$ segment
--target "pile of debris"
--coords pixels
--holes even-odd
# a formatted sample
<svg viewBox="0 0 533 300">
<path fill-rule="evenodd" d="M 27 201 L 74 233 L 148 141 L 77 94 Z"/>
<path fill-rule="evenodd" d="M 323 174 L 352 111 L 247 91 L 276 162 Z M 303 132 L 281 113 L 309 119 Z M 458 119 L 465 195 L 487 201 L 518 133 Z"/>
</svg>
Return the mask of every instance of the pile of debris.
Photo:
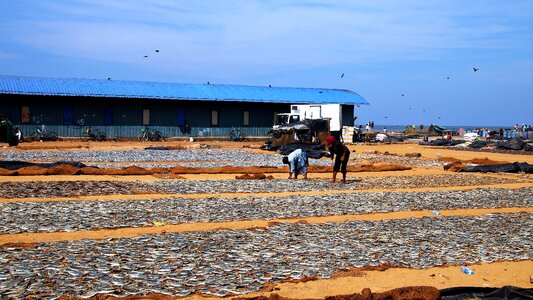
<svg viewBox="0 0 533 300">
<path fill-rule="evenodd" d="M 274 129 L 268 132 L 272 137 L 261 147 L 263 150 L 278 151 L 283 155 L 287 155 L 291 152 L 297 149 L 302 149 L 311 158 L 320 158 L 326 155 L 326 138 L 330 133 L 329 128 L 329 124 L 327 120 L 319 119 L 313 120 L 308 119 Z"/>
</svg>

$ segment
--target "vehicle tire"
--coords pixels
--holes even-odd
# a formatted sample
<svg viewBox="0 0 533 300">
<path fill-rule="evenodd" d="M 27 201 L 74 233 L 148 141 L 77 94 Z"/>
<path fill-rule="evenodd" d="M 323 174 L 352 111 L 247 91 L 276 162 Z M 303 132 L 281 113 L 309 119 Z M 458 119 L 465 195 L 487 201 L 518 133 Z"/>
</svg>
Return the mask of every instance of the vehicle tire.
<svg viewBox="0 0 533 300">
<path fill-rule="evenodd" d="M 106 140 L 106 134 L 103 132 L 98 132 L 96 136 L 96 140 L 102 142 Z"/>
<path fill-rule="evenodd" d="M 31 140 L 34 141 L 38 141 L 42 140 L 42 138 L 41 134 L 37 133 L 35 133 L 31 136 Z"/>
<path fill-rule="evenodd" d="M 248 139 L 247 138 L 246 134 L 242 133 L 241 132 L 239 139 L 240 141 L 244 142 Z"/>
<path fill-rule="evenodd" d="M 91 135 L 87 133 L 83 133 L 81 136 L 81 140 L 85 142 L 88 142 L 92 140 L 92 136 Z"/>
<path fill-rule="evenodd" d="M 148 139 L 147 133 L 145 132 L 141 132 L 138 137 L 138 141 L 141 142 L 146 142 Z"/>
<path fill-rule="evenodd" d="M 18 146 L 19 142 L 19 140 L 17 136 L 16 135 L 12 135 L 8 142 L 9 146 Z"/>
<path fill-rule="evenodd" d="M 150 140 L 154 141 L 159 142 L 162 140 L 162 137 L 160 133 L 159 132 L 155 132 L 152 135 L 152 139 Z"/>
<path fill-rule="evenodd" d="M 46 136 L 46 139 L 50 141 L 57 141 L 59 139 L 57 133 L 53 132 L 49 132 Z"/>
</svg>

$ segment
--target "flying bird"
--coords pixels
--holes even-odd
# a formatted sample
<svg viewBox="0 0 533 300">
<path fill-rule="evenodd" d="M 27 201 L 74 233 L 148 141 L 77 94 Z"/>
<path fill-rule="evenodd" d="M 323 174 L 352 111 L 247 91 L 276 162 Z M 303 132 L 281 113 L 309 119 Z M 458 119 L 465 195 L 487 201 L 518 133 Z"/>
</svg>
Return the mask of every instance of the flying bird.
<svg viewBox="0 0 533 300">
<path fill-rule="evenodd" d="M 157 53 L 161 52 L 157 49 L 154 51 Z"/>
<path fill-rule="evenodd" d="M 476 72 L 480 69 L 478 68 L 473 67 L 473 71 Z"/>
<path fill-rule="evenodd" d="M 447 77 L 448 81 L 450 78 L 451 77 Z"/>
<path fill-rule="evenodd" d="M 340 78 L 343 78 L 344 77 L 344 73 L 342 73 Z"/>
<path fill-rule="evenodd" d="M 273 87 L 270 85 L 269 83 L 269 87 Z"/>
<path fill-rule="evenodd" d="M 144 55 L 144 58 L 147 58 L 148 56 L 149 55 Z"/>
<path fill-rule="evenodd" d="M 111 80 L 111 77 L 108 77 L 107 80 Z"/>
<path fill-rule="evenodd" d="M 207 81 L 207 84 L 210 85 L 210 83 L 211 82 Z"/>
<path fill-rule="evenodd" d="M 405 94 L 400 95 L 403 97 L 404 95 Z"/>
</svg>

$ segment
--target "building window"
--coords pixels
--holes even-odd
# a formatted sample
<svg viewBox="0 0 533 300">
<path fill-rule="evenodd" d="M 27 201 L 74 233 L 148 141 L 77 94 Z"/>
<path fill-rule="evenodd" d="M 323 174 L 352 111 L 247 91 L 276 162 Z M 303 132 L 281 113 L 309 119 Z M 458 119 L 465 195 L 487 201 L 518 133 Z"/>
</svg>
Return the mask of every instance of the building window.
<svg viewBox="0 0 533 300">
<path fill-rule="evenodd" d="M 211 113 L 211 126 L 217 126 L 219 125 L 218 114 L 218 110 L 212 110 Z"/>
<path fill-rule="evenodd" d="M 21 109 L 21 122 L 22 124 L 26 124 L 30 123 L 31 118 L 30 117 L 30 107 L 28 106 L 22 106 Z"/>
<path fill-rule="evenodd" d="M 142 121 L 142 125 L 150 125 L 150 109 L 143 109 Z"/>
<path fill-rule="evenodd" d="M 243 126 L 248 126 L 250 125 L 250 121 L 249 119 L 250 115 L 249 111 L 243 111 Z"/>
</svg>

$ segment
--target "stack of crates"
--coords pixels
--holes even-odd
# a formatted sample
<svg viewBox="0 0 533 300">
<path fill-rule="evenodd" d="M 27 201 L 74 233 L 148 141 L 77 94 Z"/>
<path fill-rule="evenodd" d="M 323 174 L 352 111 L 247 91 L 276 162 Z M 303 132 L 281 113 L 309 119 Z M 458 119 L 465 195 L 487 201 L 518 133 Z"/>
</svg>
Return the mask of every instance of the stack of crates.
<svg viewBox="0 0 533 300">
<path fill-rule="evenodd" d="M 343 126 L 342 131 L 342 136 L 344 143 L 352 143 L 354 140 L 355 127 L 351 126 Z"/>
</svg>

